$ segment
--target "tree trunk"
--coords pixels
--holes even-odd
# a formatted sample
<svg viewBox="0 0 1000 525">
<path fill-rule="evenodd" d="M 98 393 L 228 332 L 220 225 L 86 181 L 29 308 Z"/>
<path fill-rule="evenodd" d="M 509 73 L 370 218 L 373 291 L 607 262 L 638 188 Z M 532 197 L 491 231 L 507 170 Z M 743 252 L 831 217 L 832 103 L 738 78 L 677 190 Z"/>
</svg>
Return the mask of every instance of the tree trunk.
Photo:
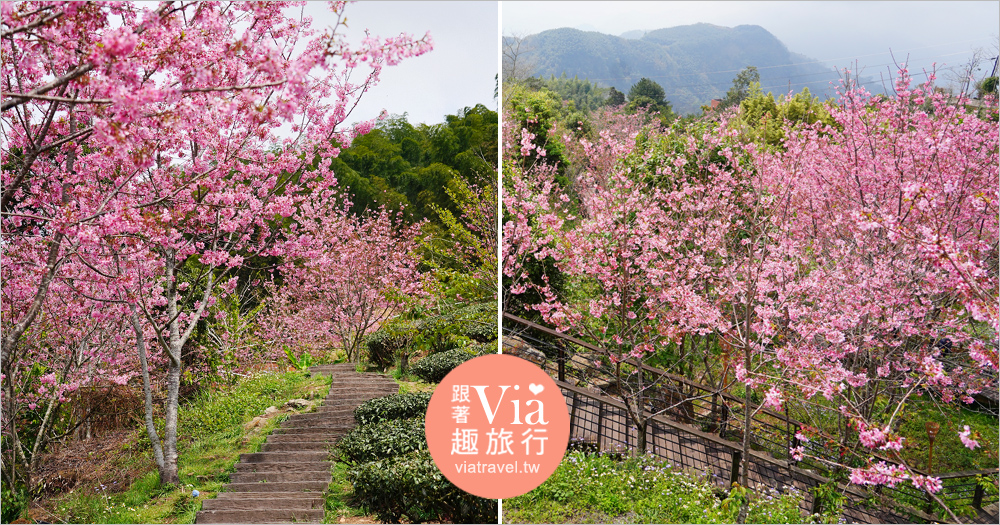
<svg viewBox="0 0 1000 525">
<path fill-rule="evenodd" d="M 153 404 L 145 341 L 135 306 L 131 304 L 132 314 L 131 319 L 136 338 L 141 368 L 145 401 L 144 419 L 148 436 L 150 439 L 156 464 L 161 476 L 161 483 L 163 478 L 162 474 L 164 470 L 164 456 L 160 440 L 153 419 Z"/>
<path fill-rule="evenodd" d="M 646 432 L 648 425 L 648 420 L 644 418 L 641 422 L 637 422 L 638 442 L 638 448 L 639 454 L 643 455 L 646 453 L 647 445 L 647 439 Z"/>
<path fill-rule="evenodd" d="M 749 469 L 751 458 L 750 454 L 751 450 L 750 446 L 750 442 L 752 419 L 752 400 L 751 398 L 752 390 L 749 386 L 745 386 L 744 424 L 744 428 L 742 440 L 742 459 L 740 483 L 742 487 L 748 488 L 749 476 Z M 741 524 L 745 523 L 748 511 L 748 499 L 745 498 L 741 506 L 737 522 Z"/>
<path fill-rule="evenodd" d="M 46 411 L 35 437 L 31 452 L 30 463 L 28 466 L 28 473 L 34 473 L 40 467 L 41 457 L 42 453 L 50 442 L 50 432 L 57 414 L 62 404 L 59 400 L 58 390 L 53 384 L 53 389 L 47 402 Z M 69 372 L 71 370 L 76 359 L 77 351 L 72 351 L 67 359 L 59 379 L 59 383 L 65 383 Z M 86 345 L 86 338 L 80 345 L 79 351 L 81 354 Z M 34 487 L 29 484 L 28 487 L 29 491 L 33 491 Z"/>
<path fill-rule="evenodd" d="M 645 431 L 648 421 L 644 413 L 644 373 L 641 360 L 637 359 L 638 389 L 636 396 L 636 417 L 634 422 L 636 423 L 638 435 L 638 452 L 643 456 L 646 452 L 646 435 Z"/>
<path fill-rule="evenodd" d="M 160 470 L 160 481 L 161 485 L 180 483 L 177 464 L 178 455 L 177 450 L 177 426 L 179 401 L 180 365 L 180 348 L 176 348 L 176 353 L 170 357 L 167 378 L 167 395 L 164 402 L 165 414 L 164 449 L 163 466 Z"/>
<path fill-rule="evenodd" d="M 176 251 L 171 249 L 167 251 L 165 259 L 165 272 L 168 325 L 168 338 L 165 350 L 168 354 L 167 389 L 166 397 L 164 401 L 165 422 L 164 433 L 164 450 L 163 465 L 160 469 L 160 485 L 173 484 L 179 484 L 179 476 L 177 470 L 177 416 L 179 400 L 179 388 L 181 361 L 181 350 L 183 342 L 180 332 L 176 282 Z"/>
<path fill-rule="evenodd" d="M 182 350 L 204 312 L 213 291 L 216 277 L 212 269 L 208 269 L 208 277 L 198 307 L 187 320 L 188 326 L 182 333 L 179 319 L 178 302 L 178 292 L 176 284 L 176 250 L 168 249 L 165 254 L 166 307 L 168 336 L 166 341 L 159 339 L 168 355 L 167 386 L 166 398 L 164 402 L 165 418 L 162 465 L 159 470 L 161 484 L 179 484 L 177 443 L 179 396 L 179 387 L 182 368 Z"/>
<path fill-rule="evenodd" d="M 13 415 L 15 411 L 14 395 L 12 380 L 13 372 L 5 370 L 7 374 L 4 379 L 3 386 L 2 406 L 5 413 L 2 419 L 4 426 L 9 428 L 3 428 L 4 438 L 10 445 L 10 458 L 2 458 L 0 465 L 3 475 L 12 491 L 16 490 L 17 484 L 17 473 L 19 465 L 25 471 L 26 485 L 30 483 L 30 475 L 27 462 L 24 458 L 22 446 Z"/>
</svg>

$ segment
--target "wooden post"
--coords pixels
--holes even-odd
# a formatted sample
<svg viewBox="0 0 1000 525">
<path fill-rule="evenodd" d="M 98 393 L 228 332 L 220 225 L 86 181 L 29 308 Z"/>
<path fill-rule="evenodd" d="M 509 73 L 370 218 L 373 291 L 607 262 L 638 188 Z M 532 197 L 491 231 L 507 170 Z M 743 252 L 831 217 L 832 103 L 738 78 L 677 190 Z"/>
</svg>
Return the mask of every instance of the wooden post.
<svg viewBox="0 0 1000 525">
<path fill-rule="evenodd" d="M 714 432 L 719 431 L 720 427 L 718 423 L 720 414 L 718 412 L 718 392 L 712 394 L 712 406 L 711 413 L 712 421 L 710 431 Z"/>
<path fill-rule="evenodd" d="M 984 494 L 984 490 L 982 484 L 981 486 L 977 481 L 972 504 L 974 508 L 982 510 L 982 502 Z"/>
<path fill-rule="evenodd" d="M 786 455 L 785 457 L 786 461 L 792 461 L 791 450 L 793 447 L 793 443 L 794 435 L 791 430 L 791 425 L 788 410 L 788 405 L 787 401 L 784 405 L 784 411 L 786 426 Z"/>
<path fill-rule="evenodd" d="M 636 423 L 626 410 L 624 414 L 625 418 L 625 449 L 631 452 L 633 448 L 630 440 L 631 434 L 631 428 L 634 426 L 638 426 Z"/>
<path fill-rule="evenodd" d="M 732 461 L 730 479 L 730 487 L 739 480 L 740 473 L 740 467 L 742 460 L 742 451 L 738 449 L 734 449 L 732 452 Z"/>
<path fill-rule="evenodd" d="M 561 343 L 558 347 L 558 378 L 560 382 L 565 382 L 565 369 L 566 353 L 564 348 Z"/>
<path fill-rule="evenodd" d="M 602 448 L 602 439 L 603 417 L 603 413 L 604 403 L 598 400 L 598 411 L 597 444 L 597 453 L 601 452 Z"/>
<path fill-rule="evenodd" d="M 814 494 L 813 495 L 813 499 L 811 511 L 810 510 L 811 514 L 821 514 L 823 510 L 822 503 L 821 499 Z"/>
</svg>

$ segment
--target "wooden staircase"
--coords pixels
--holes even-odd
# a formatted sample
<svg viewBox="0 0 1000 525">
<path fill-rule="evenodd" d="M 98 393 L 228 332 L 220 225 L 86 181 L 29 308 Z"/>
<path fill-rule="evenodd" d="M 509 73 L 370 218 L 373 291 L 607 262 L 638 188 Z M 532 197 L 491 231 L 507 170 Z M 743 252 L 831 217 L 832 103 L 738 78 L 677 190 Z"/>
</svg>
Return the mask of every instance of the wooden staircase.
<svg viewBox="0 0 1000 525">
<path fill-rule="evenodd" d="M 353 410 L 367 400 L 398 392 L 398 385 L 392 379 L 382 375 L 357 373 L 353 364 L 311 366 L 310 372 L 332 375 L 331 389 L 323 404 L 313 412 L 290 416 L 270 435 L 257 453 L 242 454 L 228 485 L 213 499 L 205 499 L 194 523 L 321 523 L 325 512 L 325 493 L 331 481 L 332 462 L 329 450 L 338 439 L 355 426 Z"/>
</svg>

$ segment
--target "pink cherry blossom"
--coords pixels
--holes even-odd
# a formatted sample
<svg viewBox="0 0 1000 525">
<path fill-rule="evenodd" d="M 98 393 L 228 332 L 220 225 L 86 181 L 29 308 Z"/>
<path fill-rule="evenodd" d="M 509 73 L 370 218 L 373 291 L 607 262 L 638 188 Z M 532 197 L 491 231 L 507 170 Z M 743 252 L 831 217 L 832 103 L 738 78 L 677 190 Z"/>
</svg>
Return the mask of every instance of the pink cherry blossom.
<svg viewBox="0 0 1000 525">
<path fill-rule="evenodd" d="M 969 426 L 965 425 L 962 432 L 959 433 L 959 437 L 964 445 L 971 450 L 973 450 L 979 446 L 979 444 L 976 440 L 970 439 L 971 430 Z"/>
<path fill-rule="evenodd" d="M 297 234 L 283 222 L 312 194 L 323 194 L 337 185 L 329 162 L 350 139 L 369 128 L 340 129 L 360 97 L 377 82 L 382 67 L 431 50 L 430 38 L 397 37 L 348 42 L 337 29 L 343 22 L 344 3 L 332 3 L 338 26 L 318 31 L 294 4 L 282 2 L 161 3 L 153 6 L 128 3 L 5 2 L 0 10 L 3 144 L 2 197 L 2 368 L 5 372 L 3 392 L 24 391 L 23 398 L 4 402 L 3 425 L 12 424 L 30 405 L 49 408 L 67 399 L 78 386 L 103 386 L 141 379 L 146 390 L 165 385 L 163 440 L 151 416 L 145 421 L 162 481 L 177 483 L 177 391 L 191 335 L 203 320 L 215 316 L 219 296 L 232 293 L 237 269 Z M 62 372 L 47 380 L 41 393 L 26 371 L 34 363 Z M 363 58 L 373 70 L 368 76 L 352 77 L 353 65 Z M 294 259 L 296 243 L 283 243 L 284 255 Z M 295 123 L 297 134 L 287 138 L 280 130 Z"/>
</svg>

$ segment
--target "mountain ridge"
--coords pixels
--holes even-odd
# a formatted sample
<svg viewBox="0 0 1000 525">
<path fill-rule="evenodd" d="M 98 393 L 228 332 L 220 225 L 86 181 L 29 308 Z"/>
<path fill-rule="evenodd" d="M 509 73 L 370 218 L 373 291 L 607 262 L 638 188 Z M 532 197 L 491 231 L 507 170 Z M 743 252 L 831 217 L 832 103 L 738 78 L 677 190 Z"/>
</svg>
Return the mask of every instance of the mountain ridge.
<svg viewBox="0 0 1000 525">
<path fill-rule="evenodd" d="M 714 98 L 722 98 L 738 72 L 750 65 L 759 69 L 763 89 L 777 94 L 809 88 L 812 93 L 822 98 L 833 96 L 840 77 L 837 71 L 811 58 L 789 50 L 785 44 L 761 26 L 748 24 L 729 27 L 701 23 L 648 30 L 627 31 L 618 36 L 566 27 L 548 30 L 524 37 L 520 48 L 527 62 L 533 66 L 531 75 L 546 78 L 565 74 L 570 77 L 585 78 L 603 87 L 613 87 L 626 93 L 633 84 L 645 76 L 663 86 L 675 111 L 682 114 L 695 113 Z"/>
</svg>

